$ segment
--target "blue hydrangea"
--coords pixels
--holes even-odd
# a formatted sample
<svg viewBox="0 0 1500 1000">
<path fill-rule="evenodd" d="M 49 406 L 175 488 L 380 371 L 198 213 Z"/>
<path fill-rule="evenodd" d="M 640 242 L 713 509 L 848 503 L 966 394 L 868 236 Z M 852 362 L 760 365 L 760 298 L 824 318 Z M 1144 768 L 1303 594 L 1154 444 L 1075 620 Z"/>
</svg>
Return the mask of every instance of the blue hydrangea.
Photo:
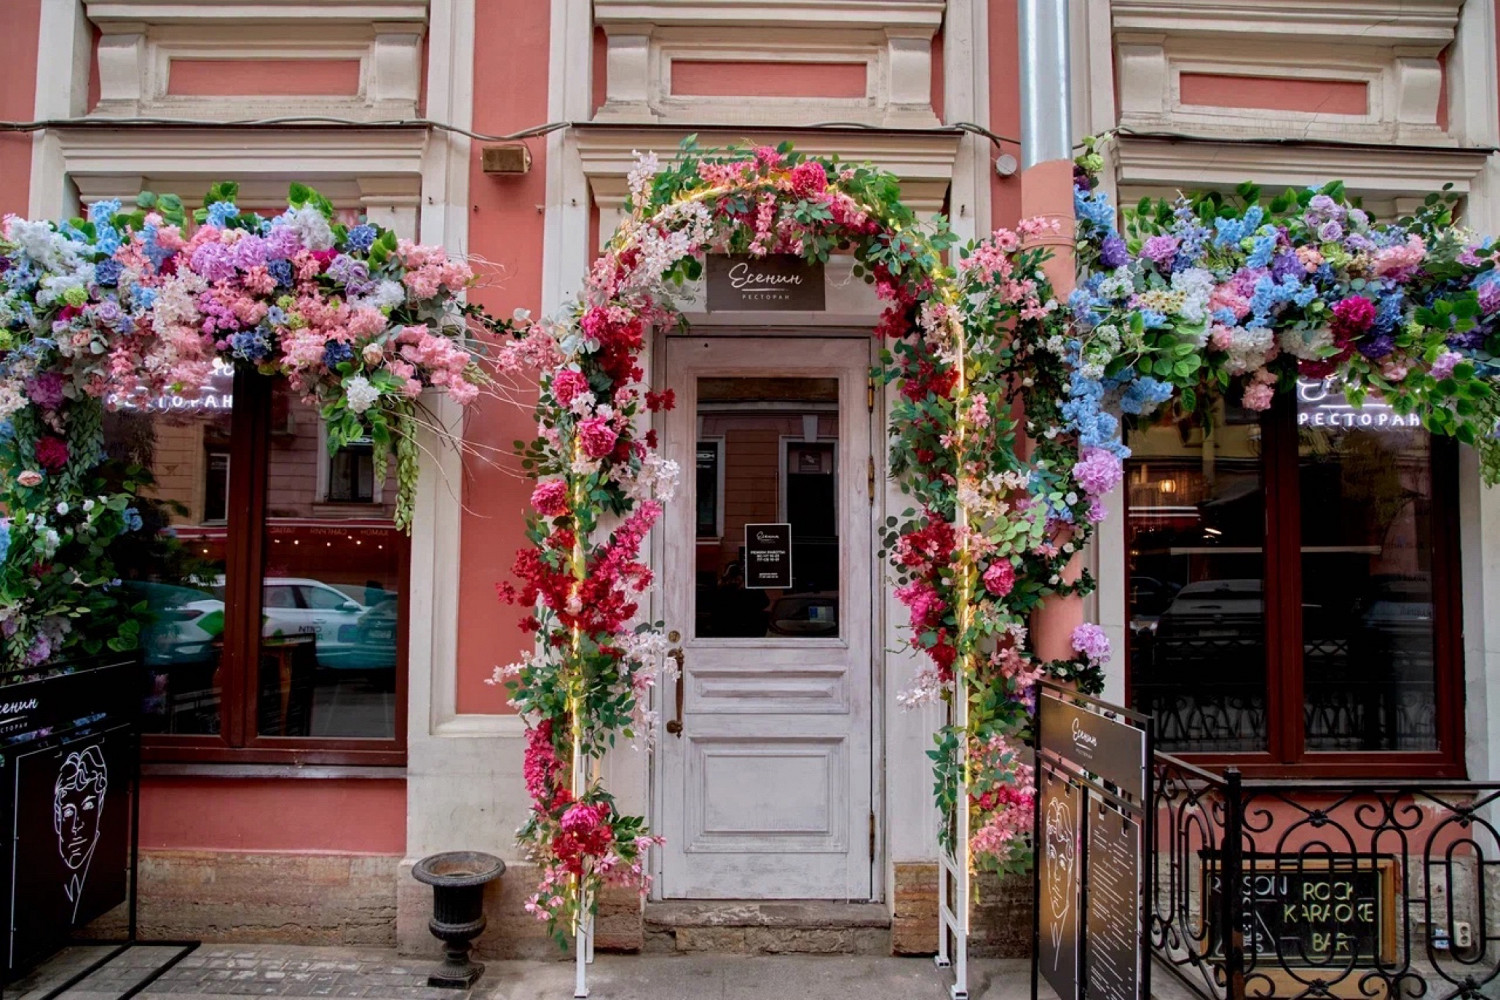
<svg viewBox="0 0 1500 1000">
<path fill-rule="evenodd" d="M 9 519 L 5 518 L 0 518 L 0 563 L 3 563 L 8 553 L 10 545 L 10 540 Z"/>
<path fill-rule="evenodd" d="M 130 290 L 134 307 L 143 310 L 151 309 L 157 297 L 157 289 L 134 284 Z"/>
<path fill-rule="evenodd" d="M 1246 260 L 1247 265 L 1252 268 L 1264 268 L 1269 266 L 1276 246 L 1277 238 L 1275 234 L 1262 234 L 1254 237 L 1252 249 Z"/>
<path fill-rule="evenodd" d="M 340 341 L 331 341 L 324 347 L 323 362 L 328 369 L 334 369 L 338 364 L 352 360 L 353 356 L 353 349 L 348 343 Z"/>
<path fill-rule="evenodd" d="M 239 209 L 234 203 L 221 201 L 207 206 L 207 217 L 206 224 L 215 228 L 223 228 L 239 214 Z"/>
<path fill-rule="evenodd" d="M 360 224 L 350 229 L 346 235 L 345 244 L 345 249 L 351 252 L 365 252 L 369 250 L 377 237 L 377 232 L 375 226 L 368 224 Z"/>
<path fill-rule="evenodd" d="M 1234 310 L 1227 307 L 1218 307 L 1212 311 L 1211 316 L 1214 322 L 1228 326 L 1233 326 L 1237 321 Z"/>
<path fill-rule="evenodd" d="M 260 328 L 231 334 L 228 339 L 232 351 L 235 356 L 252 363 L 258 363 L 271 355 L 271 347 L 268 332 Z"/>
<path fill-rule="evenodd" d="M 1115 211 L 1105 192 L 1101 190 L 1086 194 L 1074 188 L 1075 214 L 1078 218 L 1085 220 L 1107 234 L 1115 231 Z"/>
<path fill-rule="evenodd" d="M 95 280 L 99 285 L 108 286 L 113 286 L 117 284 L 122 268 L 118 262 L 112 259 L 107 259 L 95 265 Z"/>
<path fill-rule="evenodd" d="M 147 225 L 143 235 L 143 250 L 155 267 L 160 267 L 163 262 L 172 255 L 174 251 L 163 247 L 157 242 L 157 227 L 153 225 Z"/>
<path fill-rule="evenodd" d="M 286 260 L 272 260 L 267 265 L 267 270 L 279 288 L 287 288 L 291 287 L 293 280 L 292 264 Z"/>
<path fill-rule="evenodd" d="M 1170 321 L 1166 315 L 1158 311 L 1149 309 L 1142 309 L 1138 312 L 1142 319 L 1145 329 L 1165 329 L 1171 326 Z"/>
<path fill-rule="evenodd" d="M 121 210 L 122 204 L 119 199 L 107 199 L 94 202 L 88 207 L 87 216 L 88 220 L 97 226 L 109 224 L 111 219 Z"/>
<path fill-rule="evenodd" d="M 283 326 L 287 324 L 288 320 L 286 312 L 279 306 L 272 305 L 267 309 L 266 322 L 272 326 Z"/>
<path fill-rule="evenodd" d="M 123 512 L 123 518 L 126 532 L 140 531 L 143 527 L 143 520 L 137 508 L 132 506 L 126 508 Z"/>
<path fill-rule="evenodd" d="M 1125 413 L 1139 415 L 1151 413 L 1173 396 L 1173 388 L 1171 384 L 1148 376 L 1140 376 L 1129 383 L 1121 397 L 1120 406 Z"/>
<path fill-rule="evenodd" d="M 1252 227 L 1248 227 L 1245 220 L 1223 217 L 1214 219 L 1215 236 L 1214 241 L 1215 245 L 1220 247 L 1238 245 Z"/>
</svg>

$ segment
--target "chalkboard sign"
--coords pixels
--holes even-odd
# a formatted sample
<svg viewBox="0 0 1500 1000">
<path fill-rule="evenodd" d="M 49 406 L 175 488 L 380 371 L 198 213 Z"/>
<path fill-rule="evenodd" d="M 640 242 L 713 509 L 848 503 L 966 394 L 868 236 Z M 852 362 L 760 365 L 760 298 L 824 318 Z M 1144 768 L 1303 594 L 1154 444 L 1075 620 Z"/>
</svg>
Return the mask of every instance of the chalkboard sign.
<svg viewBox="0 0 1500 1000">
<path fill-rule="evenodd" d="M 823 264 L 788 254 L 772 254 L 763 257 L 708 255 L 706 274 L 707 308 L 710 312 L 735 311 L 823 311 L 825 307 L 825 285 Z"/>
<path fill-rule="evenodd" d="M 1087 834 L 1088 890 L 1085 919 L 1086 948 L 1083 975 L 1087 1000 L 1139 1000 L 1140 990 L 1141 937 L 1139 919 L 1142 839 L 1140 824 L 1130 816 L 1097 802 L 1090 815 Z"/>
<path fill-rule="evenodd" d="M 790 589 L 792 585 L 792 529 L 790 523 L 767 523 L 745 525 L 745 589 Z"/>
<path fill-rule="evenodd" d="M 13 759 L 16 799 L 21 806 L 12 819 L 10 858 L 6 858 L 16 877 L 10 900 L 9 968 L 23 968 L 48 956 L 75 931 L 127 900 L 131 764 L 134 739 L 130 725 L 123 726 L 59 741 L 44 741 Z"/>
<path fill-rule="evenodd" d="M 1391 962 L 1395 959 L 1394 860 L 1344 855 L 1301 859 L 1297 858 L 1246 857 L 1239 890 L 1244 914 L 1244 948 L 1248 955 L 1275 955 L 1287 966 Z M 1211 955 L 1223 956 L 1223 936 L 1214 918 L 1221 912 L 1223 885 L 1216 853 L 1206 852 L 1203 869 Z"/>
<path fill-rule="evenodd" d="M 1062 1000 L 1079 1000 L 1079 945 L 1082 862 L 1080 839 L 1084 814 L 1083 792 L 1065 777 L 1043 765 L 1040 771 L 1040 820 L 1041 840 L 1037 858 L 1039 939 L 1037 961 L 1040 972 Z"/>
<path fill-rule="evenodd" d="M 139 719 L 143 681 L 139 660 L 131 658 L 0 687 L 0 903 L 5 909 L 2 979 L 47 957 L 75 931 L 127 900 L 129 890 L 130 844 Z"/>
</svg>

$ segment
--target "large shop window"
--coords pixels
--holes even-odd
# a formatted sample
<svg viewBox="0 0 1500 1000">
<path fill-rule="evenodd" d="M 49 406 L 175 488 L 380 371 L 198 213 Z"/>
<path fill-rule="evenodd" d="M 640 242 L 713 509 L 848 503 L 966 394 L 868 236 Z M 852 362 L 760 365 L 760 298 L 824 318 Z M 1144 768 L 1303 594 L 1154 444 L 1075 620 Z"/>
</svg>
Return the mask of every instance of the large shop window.
<svg viewBox="0 0 1500 1000">
<path fill-rule="evenodd" d="M 388 764 L 403 762 L 408 539 L 391 523 L 396 492 L 391 468 L 380 483 L 370 448 L 362 444 L 328 455 L 318 409 L 278 380 L 225 367 L 198 398 L 164 397 L 145 405 L 119 408 L 105 419 L 110 474 L 135 484 L 150 539 L 121 561 L 122 593 L 151 611 L 143 642 L 152 687 L 147 698 L 145 756 L 157 760 Z"/>
<path fill-rule="evenodd" d="M 1295 398 L 1262 416 L 1220 403 L 1207 430 L 1198 422 L 1165 420 L 1129 432 L 1127 548 L 1128 552 L 1129 684 L 1133 705 L 1157 716 L 1158 747 L 1169 752 L 1229 757 L 1250 770 L 1298 767 L 1311 774 L 1461 774 L 1461 680 L 1454 446 L 1373 400 L 1355 410 L 1333 386 L 1304 380 Z"/>
</svg>

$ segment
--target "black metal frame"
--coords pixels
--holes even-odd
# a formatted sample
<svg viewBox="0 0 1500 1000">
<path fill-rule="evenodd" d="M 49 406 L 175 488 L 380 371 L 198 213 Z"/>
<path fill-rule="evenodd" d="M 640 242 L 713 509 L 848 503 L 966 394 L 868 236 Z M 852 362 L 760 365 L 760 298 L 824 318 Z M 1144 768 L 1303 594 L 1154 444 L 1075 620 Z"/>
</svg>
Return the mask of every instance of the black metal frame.
<svg viewBox="0 0 1500 1000">
<path fill-rule="evenodd" d="M 1421 996 L 1435 1000 L 1473 1000 L 1500 995 L 1500 918 L 1491 912 L 1500 902 L 1500 783 L 1453 781 L 1279 781 L 1246 779 L 1232 767 L 1216 774 L 1160 752 L 1153 759 L 1157 840 L 1151 855 L 1150 947 L 1156 959 L 1198 997 L 1223 1000 L 1285 996 L 1303 998 Z M 1373 887 L 1372 915 L 1335 947 L 1326 935 L 1323 948 L 1310 950 L 1304 937 L 1266 921 L 1257 905 L 1284 899 L 1289 880 L 1330 871 Z M 1217 899 L 1208 887 L 1217 879 Z"/>
<path fill-rule="evenodd" d="M 1143 731 L 1145 748 L 1144 801 L 1136 802 L 1074 761 L 1066 761 L 1042 748 L 1040 722 L 1034 715 L 1032 741 L 1034 780 L 1032 838 L 1034 852 L 1041 850 L 1041 782 L 1044 767 L 1079 786 L 1083 793 L 1079 841 L 1086 856 L 1092 799 L 1096 797 L 1140 823 L 1140 851 L 1141 874 L 1150 879 L 1155 866 L 1155 819 L 1154 726 L 1153 717 L 1080 693 L 1071 688 L 1046 680 L 1039 680 L 1035 692 L 1039 712 L 1042 698 L 1049 694 L 1082 705 L 1099 714 L 1115 717 Z M 1151 997 L 1152 950 L 1151 927 L 1154 893 L 1149 883 L 1140 900 L 1137 921 L 1139 935 L 1140 975 L 1137 996 L 1142 1000 Z M 1041 927 L 1040 858 L 1033 856 L 1034 897 L 1031 960 L 1031 999 L 1039 1000 Z M 1080 872 L 1078 961 L 1080 974 L 1086 966 L 1087 939 L 1086 917 L 1089 898 L 1089 865 L 1080 859 Z M 1080 982 L 1080 994 L 1084 993 L 1087 984 Z"/>
</svg>

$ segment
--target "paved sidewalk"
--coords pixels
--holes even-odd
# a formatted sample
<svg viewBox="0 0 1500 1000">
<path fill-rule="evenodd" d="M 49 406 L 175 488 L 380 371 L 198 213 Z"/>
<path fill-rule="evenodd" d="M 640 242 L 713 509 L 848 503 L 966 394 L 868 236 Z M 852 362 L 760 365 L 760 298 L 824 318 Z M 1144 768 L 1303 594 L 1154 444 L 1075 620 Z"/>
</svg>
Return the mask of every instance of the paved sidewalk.
<svg viewBox="0 0 1500 1000">
<path fill-rule="evenodd" d="M 573 967 L 569 962 L 492 962 L 471 994 L 427 987 L 426 976 L 437 961 L 411 961 L 386 950 L 258 945 L 248 946 L 203 945 L 137 995 L 145 1000 L 219 1000 L 226 996 L 359 997 L 389 1000 L 567 1000 L 572 997 Z M 949 978 L 928 959 L 842 956 L 742 956 L 720 955 L 660 956 L 600 955 L 590 970 L 591 1000 L 946 1000 Z M 127 952 L 62 995 L 61 1000 L 113 1000 L 174 954 L 174 949 L 140 946 Z M 971 996 L 976 1000 L 1022 1000 L 1029 997 L 1029 962 L 986 960 L 971 964 Z M 6 1000 L 35 1000 L 108 952 L 103 948 L 77 947 L 68 949 L 5 993 Z"/>
</svg>

